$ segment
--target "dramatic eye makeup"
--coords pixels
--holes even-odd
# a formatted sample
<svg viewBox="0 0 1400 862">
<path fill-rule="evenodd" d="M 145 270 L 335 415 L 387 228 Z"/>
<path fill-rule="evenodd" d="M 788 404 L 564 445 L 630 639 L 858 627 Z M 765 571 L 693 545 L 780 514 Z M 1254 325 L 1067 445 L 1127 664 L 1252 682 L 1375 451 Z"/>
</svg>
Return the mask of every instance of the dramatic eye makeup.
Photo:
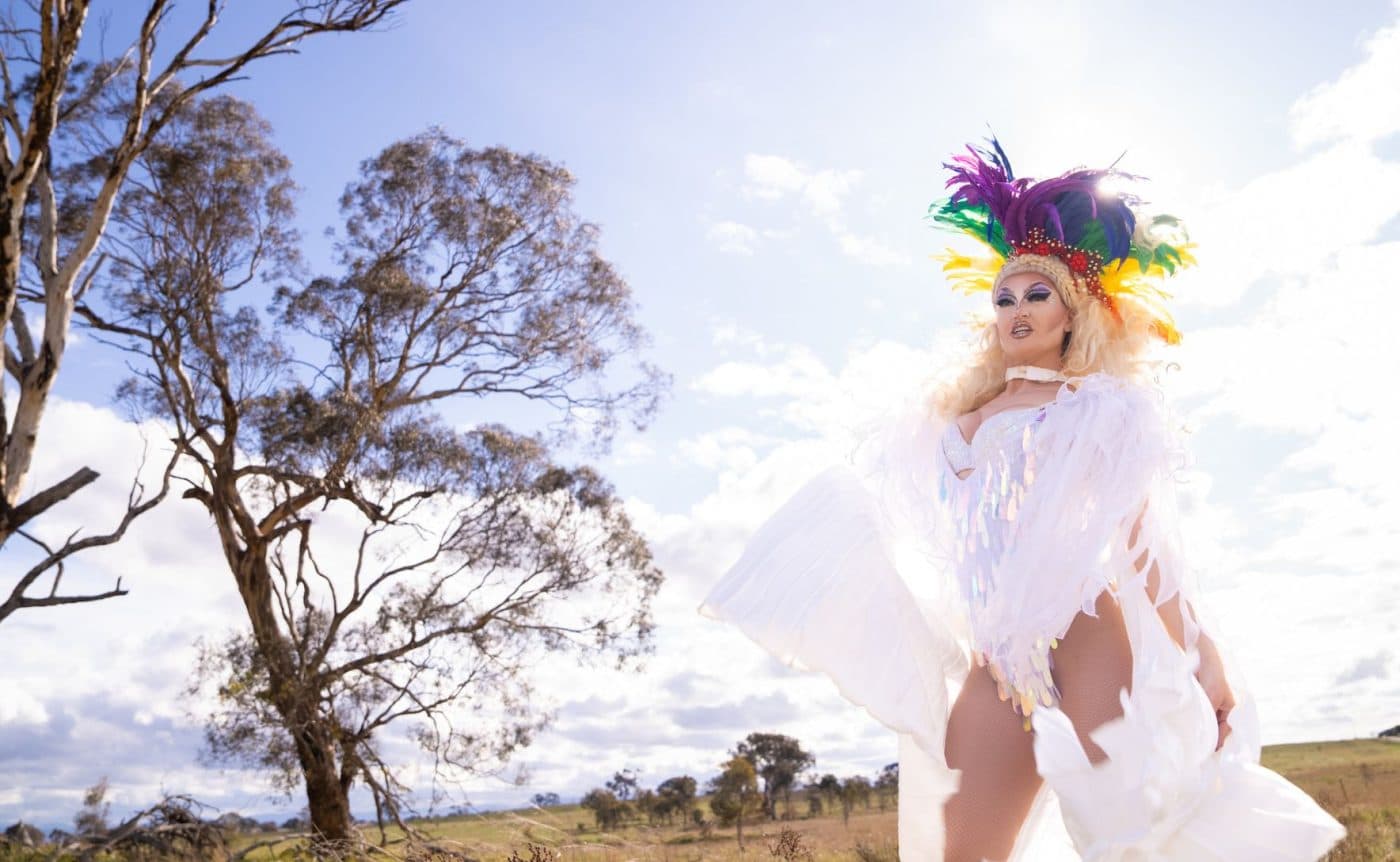
<svg viewBox="0 0 1400 862">
<path fill-rule="evenodd" d="M 1026 295 L 1027 301 L 1042 302 L 1048 300 L 1052 292 L 1050 287 L 1042 282 L 1035 282 L 1028 290 Z M 995 305 L 999 307 L 1006 307 L 1015 303 L 1015 298 L 1009 290 L 1003 290 L 996 296 Z"/>
</svg>

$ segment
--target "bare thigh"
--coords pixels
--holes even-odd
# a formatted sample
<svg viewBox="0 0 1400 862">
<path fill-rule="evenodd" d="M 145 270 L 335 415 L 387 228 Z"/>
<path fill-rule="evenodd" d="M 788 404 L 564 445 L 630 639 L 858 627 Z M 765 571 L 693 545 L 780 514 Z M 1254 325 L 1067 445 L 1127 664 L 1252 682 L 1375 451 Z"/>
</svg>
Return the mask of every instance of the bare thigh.
<svg viewBox="0 0 1400 862">
<path fill-rule="evenodd" d="M 974 664 L 950 713 L 944 752 L 949 766 L 962 770 L 960 788 L 945 804 L 945 862 L 980 862 L 984 859 L 1006 860 L 1043 779 L 1036 772 L 1031 734 L 1023 729 L 1022 719 L 1009 702 L 1000 700 L 996 683 L 986 668 Z"/>
<path fill-rule="evenodd" d="M 1110 592 L 1104 591 L 1095 603 L 1096 618 L 1080 612 L 1053 653 L 1052 676 L 1061 695 L 1059 706 L 1071 721 L 1091 763 L 1099 763 L 1107 757 L 1101 748 L 1088 737 L 1088 733 L 1105 722 L 1123 715 L 1118 693 L 1125 688 L 1131 691 L 1132 659 L 1130 643 L 1121 610 Z"/>
</svg>

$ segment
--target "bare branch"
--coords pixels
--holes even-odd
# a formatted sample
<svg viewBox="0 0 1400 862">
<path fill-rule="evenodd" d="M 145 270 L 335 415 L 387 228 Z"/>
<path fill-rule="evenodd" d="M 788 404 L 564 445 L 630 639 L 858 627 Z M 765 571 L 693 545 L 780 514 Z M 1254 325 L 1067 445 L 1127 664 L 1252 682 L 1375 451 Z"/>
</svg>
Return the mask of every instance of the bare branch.
<svg viewBox="0 0 1400 862">
<path fill-rule="evenodd" d="M 0 521 L 0 529 L 7 533 L 22 527 L 31 520 L 99 478 L 99 474 L 87 467 L 82 467 L 64 479 L 33 495 L 23 503 L 8 510 Z"/>
<path fill-rule="evenodd" d="M 17 354 L 6 346 L 6 371 L 21 385 L 11 429 L 0 391 L 0 465 L 1 511 L 10 506 L 21 512 L 20 496 L 31 466 L 48 397 L 62 364 L 73 307 L 93 286 L 106 256 L 91 262 L 131 168 L 184 106 L 200 95 L 234 79 L 255 60 L 291 51 L 300 40 L 320 33 L 361 31 L 377 25 L 406 0 L 326 0 L 298 4 L 241 52 L 221 62 L 193 57 L 217 24 L 220 2 L 208 2 L 203 20 L 175 48 L 164 66 L 156 70 L 157 42 L 172 5 L 168 0 L 149 0 L 137 37 L 121 58 L 92 67 L 73 66 L 89 5 L 86 0 L 29 5 L 35 26 L 15 22 L 16 10 L 7 10 L 0 30 L 7 41 L 0 55 L 4 102 L 0 107 L 0 136 L 5 144 L 1 166 L 6 186 L 0 200 L 0 330 L 14 328 Z M 55 141 L 61 139 L 94 148 L 93 156 L 105 163 L 105 172 L 73 231 L 59 224 L 60 210 L 53 165 Z M 25 204 L 38 199 L 38 236 L 32 241 L 45 310 L 41 343 L 34 345 L 18 304 Z M 112 127 L 113 137 L 92 117 L 101 113 L 99 100 L 127 79 L 132 85 L 124 117 Z M 33 65 L 35 75 L 20 84 L 11 76 L 15 62 Z M 209 72 L 181 89 L 176 83 L 180 75 L 195 69 Z M 0 528 L 0 546 L 10 533 Z"/>
<path fill-rule="evenodd" d="M 119 541 L 133 522 L 160 503 L 168 493 L 173 472 L 181 455 L 177 450 L 164 466 L 159 490 L 144 498 L 139 466 L 128 496 L 127 507 L 116 526 L 106 533 L 78 539 L 72 536 L 58 549 L 50 551 L 19 578 L 5 602 L 0 605 L 0 621 L 21 608 L 47 607 L 96 601 L 126 594 L 119 577 L 111 590 L 95 594 L 59 596 L 57 592 L 64 564 L 73 555 L 88 549 L 110 545 Z M 11 526 L 13 530 L 97 479 L 99 474 L 87 468 L 81 468 L 71 476 L 29 499 L 26 503 L 9 513 L 11 518 L 23 518 Z M 41 576 L 50 571 L 54 571 L 54 582 L 49 596 L 36 598 L 24 594 Z"/>
<path fill-rule="evenodd" d="M 13 309 L 12 318 L 12 329 L 20 352 L 15 363 L 18 370 L 31 365 L 36 359 L 36 352 L 27 317 L 21 304 L 16 303 Z M 17 370 L 10 372 L 18 380 L 22 378 L 22 371 Z"/>
</svg>

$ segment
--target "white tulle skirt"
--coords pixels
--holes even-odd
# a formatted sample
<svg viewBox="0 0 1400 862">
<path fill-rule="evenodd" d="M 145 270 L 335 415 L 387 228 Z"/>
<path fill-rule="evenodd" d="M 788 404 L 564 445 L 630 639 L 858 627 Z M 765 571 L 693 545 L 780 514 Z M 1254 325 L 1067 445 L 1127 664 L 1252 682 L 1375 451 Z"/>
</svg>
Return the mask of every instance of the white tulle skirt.
<svg viewBox="0 0 1400 862">
<path fill-rule="evenodd" d="M 954 593 L 909 588 L 919 584 L 917 569 L 899 560 L 878 503 L 853 469 L 839 464 L 810 479 L 752 537 L 739 561 L 716 584 L 698 611 L 733 625 L 790 667 L 826 674 L 843 695 L 897 734 L 900 767 L 898 825 L 901 862 L 938 862 L 943 859 L 943 805 L 957 789 L 961 772 L 947 766 L 944 742 L 950 709 L 973 662 Z M 1119 592 L 1133 654 L 1132 688 L 1120 694 L 1124 714 L 1089 733 L 1109 757 L 1092 766 L 1067 715 L 1056 706 L 1037 707 L 1031 715 L 1036 766 L 1044 781 L 1009 858 L 1015 862 L 1067 860 L 1170 860 L 1174 862 L 1316 861 L 1344 836 L 1345 829 L 1296 786 L 1259 764 L 1259 724 L 1253 699 L 1226 645 L 1217 641 L 1237 704 L 1230 716 L 1232 731 L 1218 752 L 1214 710 L 1194 676 L 1193 659 L 1172 640 L 1147 594 L 1138 585 Z"/>
</svg>

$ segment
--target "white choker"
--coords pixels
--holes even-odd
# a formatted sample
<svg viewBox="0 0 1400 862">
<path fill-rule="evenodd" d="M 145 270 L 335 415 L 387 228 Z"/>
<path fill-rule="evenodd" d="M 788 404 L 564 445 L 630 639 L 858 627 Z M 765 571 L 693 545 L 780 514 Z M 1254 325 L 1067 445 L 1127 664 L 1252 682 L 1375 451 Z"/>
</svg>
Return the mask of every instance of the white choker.
<svg viewBox="0 0 1400 862">
<path fill-rule="evenodd" d="M 1038 366 L 1026 365 L 1020 365 L 1007 368 L 1005 374 L 1006 382 L 1016 378 L 1023 378 L 1036 381 L 1065 381 L 1069 378 L 1062 373 Z"/>
</svg>

